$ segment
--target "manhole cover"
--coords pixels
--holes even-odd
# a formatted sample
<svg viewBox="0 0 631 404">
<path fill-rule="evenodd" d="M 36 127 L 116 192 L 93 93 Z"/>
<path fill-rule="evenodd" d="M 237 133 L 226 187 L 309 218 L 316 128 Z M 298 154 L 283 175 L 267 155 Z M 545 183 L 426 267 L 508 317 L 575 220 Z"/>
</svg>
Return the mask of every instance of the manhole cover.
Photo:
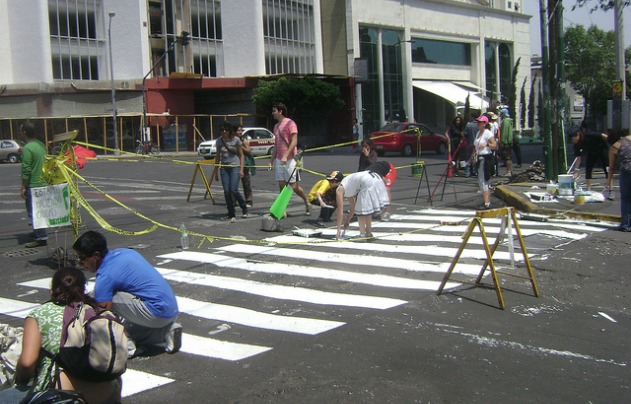
<svg viewBox="0 0 631 404">
<path fill-rule="evenodd" d="M 19 250 L 9 251 L 2 254 L 3 257 L 19 257 L 30 256 L 38 254 L 40 252 L 36 249 L 21 249 Z"/>
</svg>

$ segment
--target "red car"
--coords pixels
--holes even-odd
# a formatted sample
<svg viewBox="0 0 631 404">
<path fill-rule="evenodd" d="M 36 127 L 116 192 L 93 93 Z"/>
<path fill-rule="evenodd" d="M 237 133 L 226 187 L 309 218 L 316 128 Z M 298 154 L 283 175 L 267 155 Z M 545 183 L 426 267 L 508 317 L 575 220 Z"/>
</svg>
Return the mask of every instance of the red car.
<svg viewBox="0 0 631 404">
<path fill-rule="evenodd" d="M 435 133 L 425 125 L 414 123 L 400 123 L 396 122 L 387 124 L 378 131 L 370 134 L 370 139 L 372 139 L 374 144 L 374 148 L 379 156 L 383 156 L 387 152 L 398 152 L 403 156 L 408 157 L 416 154 L 419 141 L 419 132 L 421 151 L 433 151 L 439 154 L 444 154 L 448 149 L 447 139 L 444 135 Z"/>
</svg>

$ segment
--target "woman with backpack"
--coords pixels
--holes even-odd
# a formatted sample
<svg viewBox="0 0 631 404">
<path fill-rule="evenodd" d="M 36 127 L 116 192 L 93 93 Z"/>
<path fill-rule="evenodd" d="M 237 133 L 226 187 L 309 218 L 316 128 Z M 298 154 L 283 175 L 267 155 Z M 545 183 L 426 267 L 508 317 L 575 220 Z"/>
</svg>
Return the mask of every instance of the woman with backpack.
<svg viewBox="0 0 631 404">
<path fill-rule="evenodd" d="M 0 403 L 20 403 L 26 396 L 52 389 L 60 389 L 80 392 L 87 403 L 113 403 L 121 401 L 120 395 L 121 383 L 120 378 L 112 382 L 91 382 L 78 379 L 69 375 L 61 369 L 58 379 L 55 374 L 56 366 L 51 356 L 59 353 L 66 306 L 78 302 L 97 305 L 93 299 L 85 293 L 86 277 L 80 269 L 69 267 L 64 267 L 55 272 L 52 279 L 51 292 L 51 299 L 30 312 L 25 319 L 21 354 L 17 363 L 14 381 L 16 386 L 0 392 Z"/>
</svg>

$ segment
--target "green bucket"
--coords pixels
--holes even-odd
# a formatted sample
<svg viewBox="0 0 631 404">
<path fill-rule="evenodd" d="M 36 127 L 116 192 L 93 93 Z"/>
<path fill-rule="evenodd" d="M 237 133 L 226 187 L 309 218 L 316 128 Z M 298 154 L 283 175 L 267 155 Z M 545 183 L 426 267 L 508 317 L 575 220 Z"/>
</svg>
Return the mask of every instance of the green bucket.
<svg viewBox="0 0 631 404">
<path fill-rule="evenodd" d="M 278 219 L 281 219 L 287 207 L 291 197 L 293 193 L 293 188 L 287 184 L 280 193 L 270 208 L 269 211 L 272 216 Z"/>
<path fill-rule="evenodd" d="M 412 164 L 411 166 L 411 170 L 412 176 L 421 176 L 423 171 L 424 162 L 420 161 L 417 162 Z"/>
</svg>

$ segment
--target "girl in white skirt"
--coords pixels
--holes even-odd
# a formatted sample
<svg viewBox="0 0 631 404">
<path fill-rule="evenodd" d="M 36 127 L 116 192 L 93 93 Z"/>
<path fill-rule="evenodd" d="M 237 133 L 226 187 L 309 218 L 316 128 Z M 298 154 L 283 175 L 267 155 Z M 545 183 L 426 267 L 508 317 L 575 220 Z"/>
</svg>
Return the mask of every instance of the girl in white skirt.
<svg viewBox="0 0 631 404">
<path fill-rule="evenodd" d="M 371 226 L 373 214 L 381 211 L 384 207 L 389 205 L 389 200 L 386 188 L 381 176 L 371 171 L 363 171 L 348 175 L 342 181 L 336 190 L 337 210 L 337 232 L 336 239 L 341 239 L 342 223 L 344 224 L 344 231 L 349 227 L 350 221 L 355 213 L 358 217 L 358 221 L 360 234 L 359 238 L 372 237 L 372 231 Z M 347 220 L 344 220 L 344 201 L 345 197 L 349 200 L 350 210 Z"/>
</svg>

